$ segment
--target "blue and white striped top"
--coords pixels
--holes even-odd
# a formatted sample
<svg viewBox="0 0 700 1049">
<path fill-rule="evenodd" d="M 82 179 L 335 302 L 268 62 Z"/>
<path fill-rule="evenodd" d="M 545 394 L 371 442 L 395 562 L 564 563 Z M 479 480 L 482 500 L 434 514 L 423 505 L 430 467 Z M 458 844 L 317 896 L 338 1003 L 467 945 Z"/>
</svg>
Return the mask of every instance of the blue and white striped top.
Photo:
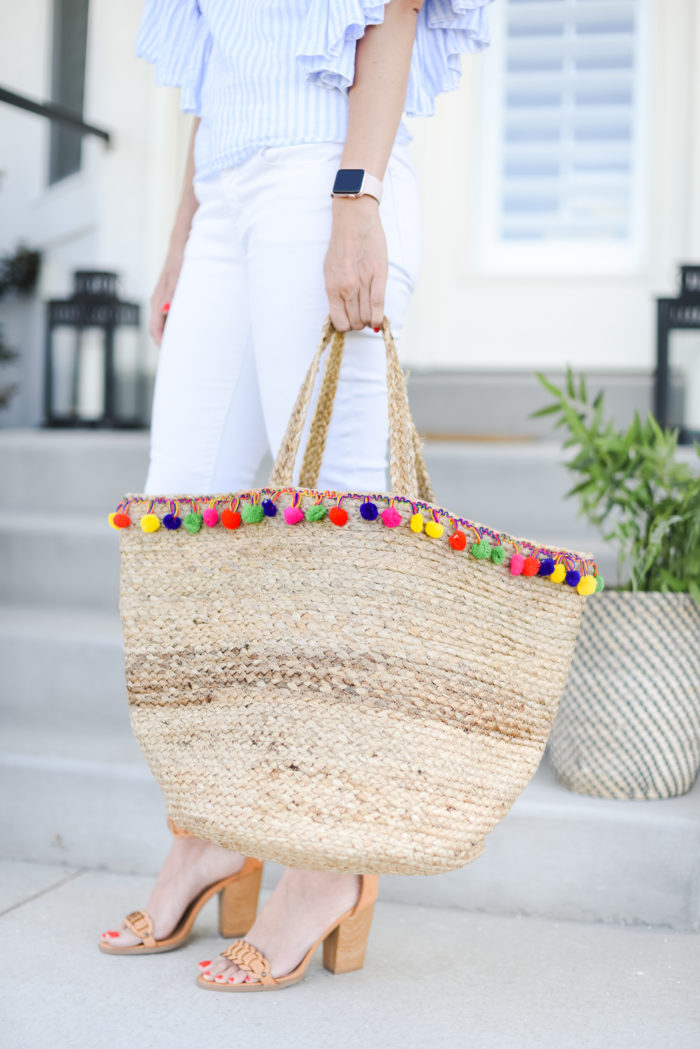
<svg viewBox="0 0 700 1049">
<path fill-rule="evenodd" d="M 181 109 L 202 117 L 195 144 L 196 178 L 203 178 L 243 161 L 262 147 L 321 141 L 344 142 L 347 128 L 347 88 L 353 83 L 356 42 L 368 26 L 382 23 L 386 0 L 146 0 L 136 44 L 136 54 L 156 64 L 156 83 L 181 87 Z M 418 16 L 405 109 L 408 116 L 433 114 L 436 95 L 459 85 L 461 54 L 481 50 L 490 42 L 486 7 L 492 0 L 426 0 Z M 396 141 L 407 142 L 411 136 L 402 121 Z"/>
</svg>

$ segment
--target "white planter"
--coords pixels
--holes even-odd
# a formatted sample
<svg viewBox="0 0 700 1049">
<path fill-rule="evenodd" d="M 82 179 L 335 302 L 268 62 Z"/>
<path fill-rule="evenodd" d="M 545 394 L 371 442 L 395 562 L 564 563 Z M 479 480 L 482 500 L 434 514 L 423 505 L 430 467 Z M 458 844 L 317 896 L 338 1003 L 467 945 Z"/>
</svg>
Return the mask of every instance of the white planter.
<svg viewBox="0 0 700 1049">
<path fill-rule="evenodd" d="M 603 797 L 630 799 L 659 799 L 683 794 L 691 788 L 700 767 L 700 609 L 690 596 L 683 594 L 604 591 L 587 599 L 570 671 L 546 750 L 559 781 L 571 791 Z"/>
</svg>

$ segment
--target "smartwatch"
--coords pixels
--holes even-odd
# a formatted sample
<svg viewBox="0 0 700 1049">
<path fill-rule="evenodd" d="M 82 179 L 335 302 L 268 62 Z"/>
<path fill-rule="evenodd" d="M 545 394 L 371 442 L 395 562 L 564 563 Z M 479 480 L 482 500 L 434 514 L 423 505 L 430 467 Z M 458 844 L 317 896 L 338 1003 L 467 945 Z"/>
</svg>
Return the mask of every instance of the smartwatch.
<svg viewBox="0 0 700 1049">
<path fill-rule="evenodd" d="M 362 169 L 338 169 L 331 195 L 342 197 L 354 198 L 364 195 L 370 195 L 380 202 L 382 194 L 382 181 Z"/>
</svg>

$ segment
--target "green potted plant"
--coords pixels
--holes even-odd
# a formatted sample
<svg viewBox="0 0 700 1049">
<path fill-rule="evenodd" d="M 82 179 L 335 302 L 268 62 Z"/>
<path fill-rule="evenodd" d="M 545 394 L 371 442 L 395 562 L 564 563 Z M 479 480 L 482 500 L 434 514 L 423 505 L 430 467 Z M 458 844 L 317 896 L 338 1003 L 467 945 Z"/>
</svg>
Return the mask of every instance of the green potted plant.
<svg viewBox="0 0 700 1049">
<path fill-rule="evenodd" d="M 531 415 L 557 417 L 555 427 L 568 431 L 563 445 L 576 451 L 566 464 L 578 481 L 566 495 L 579 498 L 580 512 L 601 531 L 603 538 L 617 546 L 620 585 L 597 592 L 586 603 L 569 675 L 546 751 L 559 781 L 570 790 L 595 796 L 634 799 L 657 799 L 683 794 L 691 788 L 700 767 L 700 470 L 696 470 L 695 457 L 700 461 L 700 444 L 695 443 L 692 462 L 679 461 L 677 452 L 678 430 L 663 430 L 651 414 L 643 424 L 637 412 L 626 431 L 603 419 L 603 393 L 589 401 L 583 377 L 577 384 L 569 367 L 564 390 L 535 373 L 553 400 Z"/>
</svg>

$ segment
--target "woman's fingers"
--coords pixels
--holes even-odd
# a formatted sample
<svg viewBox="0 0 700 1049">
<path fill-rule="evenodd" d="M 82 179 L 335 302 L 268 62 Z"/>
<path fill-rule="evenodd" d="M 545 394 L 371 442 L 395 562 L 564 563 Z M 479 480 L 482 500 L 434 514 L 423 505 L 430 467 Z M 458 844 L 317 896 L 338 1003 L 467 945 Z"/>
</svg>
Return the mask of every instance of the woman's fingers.
<svg viewBox="0 0 700 1049">
<path fill-rule="evenodd" d="M 150 309 L 149 328 L 149 333 L 159 347 L 161 345 L 166 316 L 162 311 L 162 307 L 152 300 Z"/>
<path fill-rule="evenodd" d="M 350 322 L 348 318 L 344 303 L 340 296 L 329 293 L 329 313 L 331 321 L 336 330 L 344 332 L 350 330 Z"/>
<path fill-rule="evenodd" d="M 367 326 L 371 324 L 372 320 L 371 309 L 371 280 L 362 283 L 359 290 L 359 309 L 360 319 L 363 326 Z"/>
<path fill-rule="evenodd" d="M 381 327 L 385 312 L 385 294 L 387 277 L 384 273 L 383 275 L 375 275 L 372 280 L 370 288 L 370 305 L 369 310 L 370 318 L 369 322 L 373 328 Z"/>
<path fill-rule="evenodd" d="M 364 327 L 364 323 L 361 318 L 360 301 L 360 293 L 358 289 L 352 296 L 344 298 L 345 310 L 352 330 L 360 330 Z"/>
</svg>

